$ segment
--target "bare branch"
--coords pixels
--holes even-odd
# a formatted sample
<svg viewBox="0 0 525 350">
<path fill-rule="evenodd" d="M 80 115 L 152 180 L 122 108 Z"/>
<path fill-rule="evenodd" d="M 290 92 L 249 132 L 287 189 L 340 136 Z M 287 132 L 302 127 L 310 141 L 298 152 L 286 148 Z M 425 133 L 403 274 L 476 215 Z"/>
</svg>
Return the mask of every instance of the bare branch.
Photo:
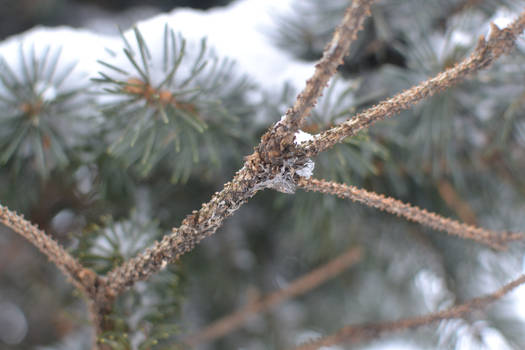
<svg viewBox="0 0 525 350">
<path fill-rule="evenodd" d="M 361 259 L 362 253 L 361 249 L 357 248 L 351 248 L 347 252 L 294 281 L 285 288 L 270 294 L 265 297 L 258 300 L 245 306 L 240 310 L 225 317 L 213 323 L 204 329 L 184 339 L 183 342 L 190 346 L 195 346 L 202 343 L 211 341 L 227 334 L 242 326 L 247 319 L 254 314 L 266 311 L 271 308 L 286 300 L 305 293 L 339 274 L 350 266 L 354 264 Z"/>
<path fill-rule="evenodd" d="M 351 186 L 323 180 L 313 179 L 301 179 L 297 185 L 308 191 L 312 191 L 335 195 L 341 198 L 348 198 L 354 201 L 403 217 L 407 219 L 449 234 L 468 239 L 499 249 L 505 248 L 506 242 L 525 239 L 525 234 L 520 233 L 497 232 L 473 226 L 443 217 L 436 214 L 402 202 L 398 200 Z"/>
<path fill-rule="evenodd" d="M 174 228 L 173 232 L 136 257 L 111 271 L 107 276 L 106 285 L 108 297 L 112 298 L 131 286 L 137 281 L 146 279 L 183 254 L 189 251 L 204 238 L 212 234 L 221 226 L 224 219 L 232 214 L 261 188 L 260 184 L 268 178 L 260 175 L 262 168 L 271 163 L 273 172 L 278 170 L 274 165 L 280 162 L 287 144 L 291 141 L 289 132 L 280 130 L 263 136 L 256 152 L 248 158 L 244 166 L 236 175 L 232 181 L 226 184 L 221 192 L 215 194 L 209 202 L 203 205 L 199 211 L 195 211 L 184 220 L 179 228 Z M 409 106 L 408 97 L 420 99 L 434 92 L 449 86 L 463 76 L 489 64 L 497 57 L 513 47 L 515 36 L 525 24 L 525 16 L 523 16 L 506 30 L 493 29 L 493 33 L 487 42 L 481 39 L 476 50 L 467 61 L 429 81 L 422 87 L 414 88 L 396 98 L 387 101 L 390 107 L 381 104 L 370 112 L 362 115 L 378 116 L 377 112 L 388 107 L 386 115 Z M 369 10 L 372 0 L 355 0 L 347 11 L 342 25 L 337 28 L 333 41 L 328 45 L 322 60 L 317 66 L 316 72 L 299 98 L 295 106 L 289 111 L 287 121 L 297 126 L 310 109 L 319 94 L 345 53 L 344 48 L 348 46 L 355 36 Z M 345 128 L 346 123 L 323 134 L 315 140 L 314 148 L 309 148 L 310 152 L 323 149 L 320 145 L 330 145 L 322 140 L 349 136 L 343 131 L 336 132 Z M 369 125 L 373 119 L 357 118 L 359 123 L 352 121 L 350 125 Z"/>
<path fill-rule="evenodd" d="M 348 54 L 351 43 L 356 40 L 358 32 L 362 29 L 364 20 L 370 15 L 370 7 L 374 0 L 353 0 L 351 5 L 347 9 L 341 23 L 336 29 L 330 42 L 326 45 L 321 60 L 316 64 L 313 76 L 308 80 L 304 89 L 298 96 L 294 106 L 286 112 L 286 118 L 283 124 L 288 125 L 293 133 L 297 131 L 301 126 L 304 119 L 315 105 L 318 98 L 327 84 L 330 78 L 336 73 L 337 67 L 343 63 L 343 57 Z"/>
<path fill-rule="evenodd" d="M 517 287 L 525 283 L 525 274 L 515 280 L 505 285 L 494 293 L 483 296 L 445 310 L 419 317 L 403 319 L 397 321 L 373 324 L 368 324 L 352 326 L 346 326 L 333 334 L 295 348 L 294 350 L 316 350 L 323 346 L 328 346 L 344 342 L 346 343 L 353 344 L 363 341 L 377 338 L 385 333 L 389 332 L 402 331 L 419 327 L 443 320 L 460 318 L 467 314 L 476 310 L 485 308 L 487 305 L 499 299 Z"/>
<path fill-rule="evenodd" d="M 477 225 L 477 220 L 476 216 L 474 212 L 470 206 L 456 191 L 450 182 L 442 178 L 437 184 L 437 189 L 441 197 L 450 208 L 453 209 L 460 219 L 466 223 L 472 225 Z"/>
<path fill-rule="evenodd" d="M 525 30 L 525 12 L 522 12 L 514 22 L 506 28 L 501 30 L 491 23 L 491 34 L 487 40 L 482 36 L 479 40 L 474 52 L 467 58 L 453 67 L 419 84 L 356 115 L 339 125 L 321 133 L 313 140 L 306 142 L 301 145 L 306 151 L 308 156 L 313 156 L 335 145 L 347 137 L 355 135 L 359 131 L 369 127 L 379 120 L 383 120 L 409 108 L 425 98 L 457 84 L 474 73 L 489 66 L 499 57 L 510 52 L 514 47 L 517 36 Z"/>
<path fill-rule="evenodd" d="M 59 244 L 49 236 L 28 221 L 23 218 L 23 216 L 9 210 L 7 207 L 0 205 L 0 222 L 25 238 L 36 247 L 44 254 L 63 272 L 73 285 L 89 297 L 93 296 L 97 275 L 91 270 L 84 267 Z"/>
<path fill-rule="evenodd" d="M 173 262 L 185 253 L 190 251 L 203 239 L 213 234 L 222 224 L 225 218 L 229 217 L 260 189 L 254 164 L 247 160 L 244 167 L 239 170 L 231 182 L 226 183 L 221 191 L 214 194 L 209 202 L 203 204 L 200 210 L 195 210 L 183 220 L 179 227 L 173 229 L 171 234 L 164 236 L 160 242 L 155 242 L 153 246 L 109 272 L 107 276 L 106 285 L 108 297 L 113 298 L 138 281 L 145 280 L 162 269 L 169 263 Z"/>
<path fill-rule="evenodd" d="M 283 159 L 288 158 L 290 151 L 294 152 L 296 148 L 292 147 L 294 135 L 293 130 L 297 131 L 303 118 L 310 110 L 347 52 L 350 44 L 355 38 L 369 12 L 370 4 L 375 0 L 355 0 L 346 12 L 342 24 L 336 29 L 332 41 L 327 45 L 322 59 L 316 66 L 316 70 L 303 92 L 298 97 L 295 105 L 288 111 L 286 120 L 279 124 L 283 127 L 276 131 L 273 127 L 263 136 L 256 152 L 247 158 L 247 162 L 231 182 L 227 183 L 221 193 L 216 193 L 208 203 L 204 204 L 199 211 L 195 211 L 185 219 L 179 228 L 174 228 L 172 233 L 164 237 L 160 242 L 156 242 L 153 247 L 111 271 L 107 276 L 107 297 L 112 298 L 131 286 L 137 281 L 146 279 L 163 268 L 167 263 L 175 261 L 184 253 L 189 251 L 204 238 L 214 233 L 222 224 L 223 220 L 234 212 L 260 189 L 264 188 L 263 184 L 268 178 L 281 170 Z M 300 161 L 305 156 L 294 155 Z M 261 169 L 266 172 L 266 176 L 261 175 Z M 268 172 L 268 163 L 271 168 Z M 286 126 L 292 127 L 292 131 Z"/>
</svg>

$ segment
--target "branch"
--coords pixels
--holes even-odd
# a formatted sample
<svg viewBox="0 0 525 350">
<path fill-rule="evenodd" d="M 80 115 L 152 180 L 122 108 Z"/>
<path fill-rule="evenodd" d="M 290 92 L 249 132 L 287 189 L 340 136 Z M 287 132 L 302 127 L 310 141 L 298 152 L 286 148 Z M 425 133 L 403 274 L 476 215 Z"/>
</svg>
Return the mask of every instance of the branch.
<svg viewBox="0 0 525 350">
<path fill-rule="evenodd" d="M 221 191 L 214 194 L 209 202 L 203 204 L 200 210 L 195 210 L 183 220 L 181 225 L 177 228 L 173 228 L 172 233 L 163 237 L 160 242 L 155 242 L 153 246 L 109 272 L 106 279 L 107 296 L 112 299 L 138 281 L 145 280 L 162 269 L 168 264 L 180 258 L 185 253 L 190 251 L 203 239 L 213 234 L 222 224 L 224 220 L 231 215 L 260 189 L 255 161 L 248 159 L 243 168 L 237 172 L 231 182 L 226 183 Z"/>
<path fill-rule="evenodd" d="M 525 283 L 525 274 L 515 280 L 505 285 L 494 293 L 481 297 L 473 299 L 467 302 L 450 308 L 445 310 L 419 317 L 403 319 L 397 321 L 373 324 L 368 324 L 352 326 L 346 326 L 333 334 L 315 341 L 299 346 L 293 350 L 316 350 L 323 346 L 328 346 L 343 342 L 354 344 L 366 340 L 375 339 L 384 333 L 407 330 L 426 325 L 443 320 L 461 318 L 466 314 L 485 307 L 489 304 L 499 299 L 517 287 Z"/>
<path fill-rule="evenodd" d="M 409 108 L 425 98 L 457 84 L 474 73 L 489 66 L 499 57 L 510 52 L 514 48 L 516 38 L 525 30 L 525 10 L 515 21 L 506 28 L 501 30 L 491 23 L 491 33 L 487 41 L 482 35 L 479 40 L 474 52 L 467 58 L 453 67 L 442 72 L 434 77 L 423 82 L 354 116 L 341 124 L 317 135 L 314 140 L 300 144 L 306 152 L 308 157 L 314 156 L 340 142 L 347 137 L 355 135 L 359 131 L 369 127 L 379 120 L 383 120 Z"/>
<path fill-rule="evenodd" d="M 336 73 L 337 67 L 343 63 L 343 57 L 348 54 L 351 43 L 356 40 L 358 32 L 362 29 L 364 20 L 370 15 L 370 6 L 376 0 L 354 0 L 347 9 L 341 23 L 336 29 L 330 42 L 326 45 L 321 60 L 316 64 L 313 76 L 307 80 L 305 88 L 298 96 L 294 106 L 286 111 L 286 117 L 284 124 L 290 127 L 292 133 L 295 133 L 301 126 L 304 119 L 315 105 L 318 98 L 327 84 L 330 78 Z"/>
<path fill-rule="evenodd" d="M 339 274 L 350 266 L 354 264 L 362 258 L 362 250 L 358 248 L 351 248 L 347 252 L 294 281 L 285 288 L 267 295 L 267 296 L 245 306 L 240 310 L 225 317 L 213 323 L 204 329 L 184 339 L 183 342 L 193 347 L 204 342 L 208 342 L 225 335 L 233 331 L 243 325 L 249 317 L 257 313 L 263 312 L 286 300 L 305 293 Z"/>
<path fill-rule="evenodd" d="M 36 247 L 52 261 L 66 276 L 74 286 L 84 293 L 88 297 L 93 298 L 97 276 L 92 270 L 84 267 L 60 245 L 43 231 L 23 218 L 23 216 L 9 210 L 7 207 L 0 205 L 0 222 L 28 240 L 32 244 Z"/>
<path fill-rule="evenodd" d="M 214 233 L 222 224 L 225 218 L 230 216 L 259 190 L 269 186 L 264 184 L 279 173 L 283 168 L 284 159 L 294 157 L 298 163 L 305 159 L 304 155 L 291 154 L 298 150 L 293 144 L 294 132 L 289 130 L 288 125 L 296 132 L 303 118 L 309 111 L 348 50 L 350 44 L 355 38 L 364 20 L 369 13 L 370 4 L 375 0 L 355 0 L 346 12 L 342 23 L 336 30 L 331 42 L 326 48 L 322 59 L 316 66 L 316 70 L 303 92 L 298 97 L 295 105 L 288 112 L 284 122 L 276 124 L 283 126 L 277 130 L 274 126 L 261 137 L 261 141 L 253 154 L 247 157 L 244 165 L 231 182 L 226 184 L 221 192 L 215 194 L 208 203 L 203 204 L 200 210 L 188 215 L 179 228 L 174 228 L 172 233 L 166 236 L 152 247 L 108 273 L 106 283 L 106 297 L 110 300 L 138 281 L 146 279 L 163 268 L 169 263 L 176 260 L 183 254 L 191 250 L 203 239 Z"/>
<path fill-rule="evenodd" d="M 341 198 L 348 198 L 352 200 L 405 218 L 440 231 L 466 239 L 470 239 L 497 249 L 501 249 L 505 248 L 505 244 L 510 241 L 521 240 L 525 238 L 524 233 L 519 233 L 497 232 L 473 226 L 443 217 L 436 214 L 402 202 L 398 200 L 351 186 L 323 180 L 302 178 L 297 185 L 308 191 L 318 192 L 335 195 Z"/>
<path fill-rule="evenodd" d="M 477 225 L 477 220 L 476 215 L 470 206 L 457 192 L 454 188 L 451 183 L 444 179 L 441 179 L 437 184 L 437 189 L 440 196 L 450 208 L 454 210 L 460 219 L 466 223 L 472 225 Z"/>
</svg>

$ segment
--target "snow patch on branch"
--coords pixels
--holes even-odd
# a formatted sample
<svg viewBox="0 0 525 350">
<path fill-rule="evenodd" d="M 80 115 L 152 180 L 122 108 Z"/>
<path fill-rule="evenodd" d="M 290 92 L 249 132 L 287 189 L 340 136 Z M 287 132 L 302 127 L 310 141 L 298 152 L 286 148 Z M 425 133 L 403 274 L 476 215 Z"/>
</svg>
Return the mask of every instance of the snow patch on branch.
<svg viewBox="0 0 525 350">
<path fill-rule="evenodd" d="M 300 176 L 305 178 L 308 179 L 312 176 L 314 168 L 315 168 L 315 163 L 310 159 L 308 159 L 308 160 L 304 166 L 300 169 L 296 170 L 296 173 Z"/>
<path fill-rule="evenodd" d="M 302 168 L 296 170 L 296 172 L 299 176 L 304 177 L 308 179 L 312 176 L 314 168 L 315 168 L 315 163 L 310 159 L 308 159 L 308 160 Z M 301 145 L 301 143 L 313 140 L 314 136 L 301 130 L 299 130 L 299 131 L 295 133 L 295 137 L 294 142 L 297 145 Z"/>
<path fill-rule="evenodd" d="M 304 142 L 310 141 L 314 139 L 314 136 L 301 130 L 295 133 L 295 135 L 294 144 L 299 145 Z"/>
<path fill-rule="evenodd" d="M 269 178 L 256 186 L 257 191 L 258 190 L 266 188 L 271 188 L 277 191 L 290 194 L 295 193 L 296 186 L 294 177 L 297 175 L 308 179 L 312 176 L 315 164 L 311 159 L 307 158 L 306 161 L 297 157 L 292 157 L 294 158 L 285 159 L 278 173 L 272 173 Z M 314 139 L 315 136 L 300 130 L 295 133 L 294 144 L 299 145 L 303 142 L 309 141 Z M 284 120 L 285 116 L 283 116 L 280 121 L 276 123 L 276 126 Z"/>
</svg>

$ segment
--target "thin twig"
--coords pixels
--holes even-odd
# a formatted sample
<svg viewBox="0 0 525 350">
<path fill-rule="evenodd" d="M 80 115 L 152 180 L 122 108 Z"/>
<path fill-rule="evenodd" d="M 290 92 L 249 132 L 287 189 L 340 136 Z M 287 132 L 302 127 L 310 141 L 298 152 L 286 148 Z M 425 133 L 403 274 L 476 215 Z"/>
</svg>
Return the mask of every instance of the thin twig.
<svg viewBox="0 0 525 350">
<path fill-rule="evenodd" d="M 398 200 L 352 186 L 323 180 L 313 179 L 301 179 L 297 185 L 306 190 L 335 195 L 341 198 L 348 198 L 354 201 L 403 217 L 407 219 L 421 224 L 465 239 L 469 239 L 492 247 L 498 249 L 504 248 L 506 243 L 510 241 L 521 240 L 525 239 L 525 234 L 520 233 L 497 232 L 473 226 L 443 217 L 439 215 L 402 202 Z"/>
<path fill-rule="evenodd" d="M 93 349 L 101 350 L 105 348 L 96 345 L 96 334 L 100 333 L 101 329 L 102 319 L 97 302 L 97 296 L 98 288 L 102 280 L 94 271 L 81 265 L 79 261 L 71 255 L 57 242 L 37 227 L 26 220 L 20 215 L 4 206 L 0 205 L 0 222 L 22 236 L 49 258 L 50 261 L 54 263 L 57 268 L 62 271 L 69 281 L 80 291 L 84 294 L 87 299 L 89 314 L 95 328 L 93 344 Z"/>
<path fill-rule="evenodd" d="M 419 327 L 443 320 L 460 318 L 467 314 L 476 310 L 484 308 L 489 304 L 503 297 L 517 287 L 525 283 L 525 275 L 523 275 L 507 284 L 495 292 L 484 296 L 472 299 L 465 303 L 450 308 L 445 310 L 418 317 L 383 323 L 346 326 L 333 334 L 315 341 L 297 347 L 293 350 L 315 350 L 325 346 L 329 346 L 344 342 L 350 344 L 354 344 L 365 340 L 376 339 L 385 333 L 398 331 L 402 331 Z"/>
<path fill-rule="evenodd" d="M 326 45 L 321 60 L 316 64 L 313 76 L 307 80 L 306 85 L 302 92 L 299 94 L 293 107 L 286 112 L 286 118 L 283 124 L 287 125 L 294 134 L 301 126 L 305 118 L 315 105 L 318 98 L 332 76 L 336 73 L 337 67 L 343 63 L 343 57 L 348 54 L 351 43 L 356 40 L 358 32 L 362 29 L 364 20 L 370 15 L 370 6 L 376 0 L 354 0 L 351 5 L 347 8 L 342 22 L 336 29 L 330 42 Z"/>
<path fill-rule="evenodd" d="M 56 241 L 25 219 L 20 215 L 4 206 L 0 205 L 0 222 L 28 240 L 32 244 L 40 250 L 44 254 L 62 271 L 72 284 L 87 296 L 92 297 L 95 283 L 97 277 L 95 273 L 91 270 L 82 266 L 79 261 L 72 256 L 60 245 Z"/>
<path fill-rule="evenodd" d="M 516 39 L 525 29 L 525 10 L 512 24 L 501 30 L 491 23 L 491 33 L 487 41 L 483 36 L 479 39 L 475 50 L 469 57 L 454 66 L 423 82 L 354 116 L 348 120 L 336 126 L 317 135 L 314 140 L 300 144 L 309 156 L 313 156 L 335 145 L 347 137 L 355 135 L 359 131 L 369 127 L 377 121 L 383 120 L 411 107 L 425 98 L 459 83 L 472 74 L 491 65 L 495 60 L 504 54 L 508 53 L 514 48 Z"/>
<path fill-rule="evenodd" d="M 471 207 L 457 192 L 450 182 L 444 179 L 443 179 L 438 182 L 437 187 L 438 192 L 441 197 L 450 208 L 454 210 L 460 219 L 466 223 L 472 225 L 477 225 L 477 220 L 476 215 Z"/>
<path fill-rule="evenodd" d="M 245 306 L 238 311 L 216 321 L 207 327 L 184 339 L 183 342 L 190 346 L 195 346 L 202 343 L 211 341 L 230 333 L 244 324 L 249 317 L 255 314 L 266 311 L 271 308 L 286 300 L 305 293 L 339 274 L 362 258 L 362 250 L 358 248 L 351 248 L 347 252 L 294 281 L 286 287 L 270 294 Z"/>
</svg>

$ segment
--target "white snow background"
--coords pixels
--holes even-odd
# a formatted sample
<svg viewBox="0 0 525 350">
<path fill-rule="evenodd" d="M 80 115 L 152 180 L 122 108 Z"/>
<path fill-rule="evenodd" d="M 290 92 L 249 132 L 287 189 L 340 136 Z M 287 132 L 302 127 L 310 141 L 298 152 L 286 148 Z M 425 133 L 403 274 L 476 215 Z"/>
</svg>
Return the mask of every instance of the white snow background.
<svg viewBox="0 0 525 350">
<path fill-rule="evenodd" d="M 276 13 L 281 13 L 289 8 L 290 0 L 245 0 L 235 2 L 228 6 L 210 9 L 206 11 L 190 9 L 179 9 L 137 23 L 138 28 L 145 39 L 151 52 L 162 52 L 164 27 L 166 23 L 176 33 L 180 32 L 190 45 L 199 45 L 200 40 L 205 37 L 210 47 L 214 49 L 219 57 L 228 57 L 237 61 L 238 71 L 249 76 L 264 89 L 268 91 L 281 88 L 286 81 L 299 88 L 313 72 L 313 64 L 293 59 L 291 55 L 273 46 L 267 33 L 274 29 L 275 24 L 272 19 Z M 117 36 L 98 34 L 88 30 L 65 27 L 50 28 L 37 27 L 22 34 L 11 37 L 0 43 L 0 54 L 14 70 L 19 69 L 20 47 L 22 44 L 27 57 L 33 45 L 37 56 L 48 46 L 62 49 L 60 62 L 76 62 L 74 78 L 70 77 L 66 81 L 81 83 L 83 78 L 87 84 L 89 78 L 98 77 L 98 72 L 107 70 L 96 60 L 104 60 L 110 57 L 106 48 L 118 54 L 122 62 L 109 61 L 114 65 L 130 65 L 121 51 L 124 47 L 122 39 Z M 127 30 L 124 35 L 132 45 L 135 41 L 133 30 Z"/>
</svg>

